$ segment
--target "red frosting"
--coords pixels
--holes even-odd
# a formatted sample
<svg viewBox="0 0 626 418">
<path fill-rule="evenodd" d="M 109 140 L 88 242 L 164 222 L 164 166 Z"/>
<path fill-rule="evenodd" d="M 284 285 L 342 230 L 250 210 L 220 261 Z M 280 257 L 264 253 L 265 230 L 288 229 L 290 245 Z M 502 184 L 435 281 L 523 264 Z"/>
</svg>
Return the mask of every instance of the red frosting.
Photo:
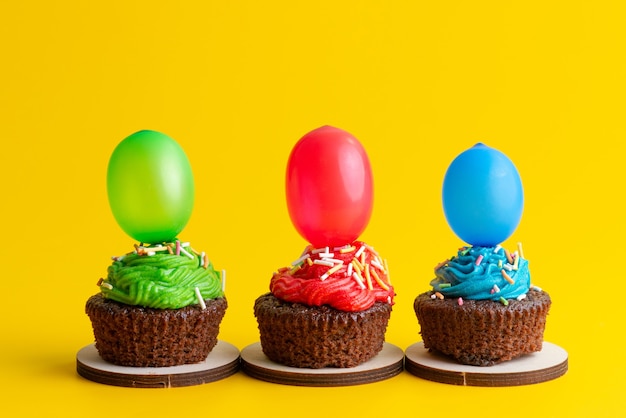
<svg viewBox="0 0 626 418">
<path fill-rule="evenodd" d="M 308 246 L 301 258 L 290 268 L 283 268 L 273 275 L 270 284 L 270 290 L 275 297 L 288 302 L 305 304 L 309 306 L 316 306 L 327 305 L 339 310 L 353 312 L 366 310 L 377 302 L 383 302 L 393 304 L 394 290 L 390 283 L 386 264 L 371 247 L 359 241 L 355 241 L 351 246 L 323 249 L 314 249 Z M 328 265 L 316 263 L 328 263 Z"/>
</svg>

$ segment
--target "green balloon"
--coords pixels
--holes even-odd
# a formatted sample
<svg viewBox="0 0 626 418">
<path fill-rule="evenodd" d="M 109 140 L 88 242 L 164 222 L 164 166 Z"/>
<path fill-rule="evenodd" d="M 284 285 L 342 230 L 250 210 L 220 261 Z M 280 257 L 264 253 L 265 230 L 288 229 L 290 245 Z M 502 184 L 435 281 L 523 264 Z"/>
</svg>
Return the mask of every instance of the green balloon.
<svg viewBox="0 0 626 418">
<path fill-rule="evenodd" d="M 168 136 L 156 131 L 142 130 L 127 137 L 117 146 L 110 157 L 107 173 L 107 190 L 110 207 L 117 222 L 128 235 L 139 242 L 152 244 L 173 241 L 186 225 L 191 215 L 194 202 L 194 181 L 190 163 L 180 145 Z"/>
</svg>

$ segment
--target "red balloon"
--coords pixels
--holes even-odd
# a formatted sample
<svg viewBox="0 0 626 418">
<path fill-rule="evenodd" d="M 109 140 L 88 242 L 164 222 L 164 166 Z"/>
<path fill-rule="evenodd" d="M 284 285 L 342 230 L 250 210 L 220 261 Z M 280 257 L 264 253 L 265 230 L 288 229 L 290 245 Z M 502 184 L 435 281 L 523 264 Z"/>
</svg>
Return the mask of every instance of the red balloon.
<svg viewBox="0 0 626 418">
<path fill-rule="evenodd" d="M 290 155 L 287 166 L 286 179 L 286 192 L 287 204 L 291 220 L 300 235 L 317 248 L 328 246 L 339 246 L 351 243 L 357 239 L 367 226 L 372 212 L 373 200 L 373 183 L 370 163 L 364 148 L 357 139 L 347 132 L 331 126 L 323 126 L 308 133 L 297 142 Z"/>
</svg>

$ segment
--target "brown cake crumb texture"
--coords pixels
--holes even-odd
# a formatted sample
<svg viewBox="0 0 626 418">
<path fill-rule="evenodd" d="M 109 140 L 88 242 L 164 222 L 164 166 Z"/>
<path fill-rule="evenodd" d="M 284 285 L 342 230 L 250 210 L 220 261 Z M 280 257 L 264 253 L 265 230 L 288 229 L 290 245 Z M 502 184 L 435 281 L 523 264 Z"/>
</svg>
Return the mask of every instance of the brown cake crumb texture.
<svg viewBox="0 0 626 418">
<path fill-rule="evenodd" d="M 425 347 L 452 357 L 462 364 L 481 366 L 490 366 L 541 350 L 546 319 L 552 301 L 546 292 L 531 289 L 524 300 L 508 300 L 508 307 L 499 302 L 484 300 L 479 301 L 465 300 L 463 305 L 459 305 L 456 299 L 431 299 L 432 291 L 421 294 L 415 299 L 414 307 L 421 329 L 421 333 Z"/>
<path fill-rule="evenodd" d="M 89 298 L 86 305 L 86 312 L 91 320 L 97 349 L 103 359 L 113 364 L 136 367 L 163 367 L 203 362 L 217 343 L 219 326 L 227 308 L 227 300 L 223 298 L 205 300 L 206 310 L 194 305 L 178 309 L 155 309 L 128 305 L 104 298 L 100 293 Z"/>
<path fill-rule="evenodd" d="M 269 293 L 259 297 L 255 302 L 254 312 L 258 322 L 263 353 L 272 361 L 292 367 L 317 369 L 326 367 L 347 368 L 356 366 L 372 358 L 383 349 L 384 337 L 392 308 L 390 304 L 379 302 L 367 310 L 360 312 L 342 312 L 328 306 L 310 307 L 303 304 L 284 302 Z"/>
</svg>

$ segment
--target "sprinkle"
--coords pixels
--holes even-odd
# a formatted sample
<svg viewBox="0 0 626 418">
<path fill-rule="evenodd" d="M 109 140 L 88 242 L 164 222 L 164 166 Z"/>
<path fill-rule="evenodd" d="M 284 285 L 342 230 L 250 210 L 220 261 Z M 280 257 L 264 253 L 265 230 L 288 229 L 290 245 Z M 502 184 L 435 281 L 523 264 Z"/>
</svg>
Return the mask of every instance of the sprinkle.
<svg viewBox="0 0 626 418">
<path fill-rule="evenodd" d="M 389 271 L 387 260 L 388 259 L 383 259 L 383 263 L 385 268 L 385 272 L 387 276 L 387 280 L 390 285 L 391 283 Z"/>
<path fill-rule="evenodd" d="M 334 253 L 326 252 L 321 252 L 323 253 L 318 253 L 318 256 L 321 258 L 332 258 L 334 257 Z"/>
<path fill-rule="evenodd" d="M 169 254 L 172 255 L 173 253 L 172 246 L 173 245 L 169 244 L 166 246 Z"/>
<path fill-rule="evenodd" d="M 307 259 L 310 258 L 310 253 L 309 255 L 308 253 L 303 255 L 296 260 L 291 263 L 292 266 L 298 265 L 302 263 Z"/>
<path fill-rule="evenodd" d="M 221 270 L 222 276 L 222 292 L 225 292 L 226 280 L 226 270 L 224 269 Z"/>
<path fill-rule="evenodd" d="M 328 270 L 328 271 L 324 274 L 319 278 L 323 281 L 324 280 L 339 270 L 342 266 L 342 264 L 338 264 Z"/>
<path fill-rule="evenodd" d="M 126 256 L 127 255 L 123 255 L 121 256 L 111 256 L 112 260 L 117 261 L 122 261 Z"/>
<path fill-rule="evenodd" d="M 306 259 L 307 264 L 310 266 L 314 265 L 313 264 L 313 261 L 310 257 Z"/>
<path fill-rule="evenodd" d="M 319 265 L 323 265 L 329 267 L 333 267 L 334 265 L 334 263 L 325 260 L 315 259 L 314 261 L 313 259 L 313 264 Z"/>
<path fill-rule="evenodd" d="M 386 270 L 385 269 L 383 265 L 378 261 L 377 260 L 373 260 L 369 263 L 372 265 L 382 271 Z"/>
<path fill-rule="evenodd" d="M 364 284 L 363 285 L 363 280 L 359 273 L 356 270 L 354 273 L 353 271 L 352 277 L 356 280 L 362 290 L 366 288 Z"/>
<path fill-rule="evenodd" d="M 329 247 L 325 247 L 321 248 L 313 249 L 311 252 L 312 254 L 325 253 L 323 252 L 328 253 L 329 251 Z"/>
<path fill-rule="evenodd" d="M 97 286 L 101 286 L 104 280 L 103 278 L 100 278 L 97 283 Z"/>
<path fill-rule="evenodd" d="M 189 258 L 193 260 L 194 259 L 194 255 L 193 255 L 182 247 L 181 246 L 180 251 L 181 253 Z"/>
<path fill-rule="evenodd" d="M 450 260 L 448 259 L 446 259 L 435 266 L 434 269 L 436 271 L 441 268 L 445 266 Z"/>
<path fill-rule="evenodd" d="M 367 283 L 367 286 L 369 290 L 373 290 L 373 287 L 370 272 L 370 266 L 371 265 L 367 264 L 365 266 L 365 275 Z"/>
<path fill-rule="evenodd" d="M 514 266 L 510 264 L 509 265 L 508 263 L 503 265 L 504 269 L 506 269 L 508 271 L 512 271 L 514 268 Z"/>
<path fill-rule="evenodd" d="M 459 297 L 457 301 L 459 306 L 462 306 L 464 302 L 462 298 L 463 297 Z"/>
<path fill-rule="evenodd" d="M 522 258 L 524 258 L 524 255 L 522 247 L 522 243 L 520 242 L 518 242 L 517 245 L 519 253 L 519 256 Z"/>
<path fill-rule="evenodd" d="M 382 288 L 387 291 L 390 290 L 389 286 L 386 284 L 384 282 L 376 272 L 376 271 L 372 269 L 371 271 L 370 271 L 375 280 L 381 288 Z"/>
<path fill-rule="evenodd" d="M 362 254 L 365 249 L 365 245 L 362 245 L 357 251 L 354 256 L 357 258 Z"/>
<path fill-rule="evenodd" d="M 289 270 L 289 274 L 292 275 L 296 273 L 297 271 L 301 269 L 301 266 L 299 265 L 294 266 L 292 269 Z"/>
<path fill-rule="evenodd" d="M 538 291 L 542 291 L 542 288 L 539 287 L 534 285 L 529 286 L 534 290 Z"/>
<path fill-rule="evenodd" d="M 502 268 L 502 263 L 503 265 L 502 260 L 498 260 L 498 267 L 501 268 Z"/>
<path fill-rule="evenodd" d="M 444 298 L 443 294 L 442 294 L 439 292 L 435 292 L 435 296 L 440 299 L 443 300 Z"/>
<path fill-rule="evenodd" d="M 154 252 L 167 251 L 167 247 L 160 244 L 156 245 L 158 246 L 150 247 L 148 247 L 148 249 Z"/>
<path fill-rule="evenodd" d="M 451 284 L 449 283 L 442 283 L 438 285 L 438 288 L 441 289 L 447 288 L 451 287 Z"/>
<path fill-rule="evenodd" d="M 515 258 L 514 267 L 513 265 L 514 270 L 518 270 L 519 266 L 519 263 L 520 257 L 518 254 Z M 516 253 L 517 255 L 517 250 Z"/>
<path fill-rule="evenodd" d="M 501 271 L 502 277 L 510 284 L 514 284 L 515 282 L 506 272 L 503 268 Z"/>
<path fill-rule="evenodd" d="M 101 287 L 104 287 L 110 290 L 114 289 L 113 288 L 113 287 L 110 283 L 104 282 L 102 284 L 101 282 Z"/>
<path fill-rule="evenodd" d="M 311 249 L 311 245 L 307 245 L 302 252 L 301 255 L 302 256 L 308 253 Z"/>
<path fill-rule="evenodd" d="M 500 289 L 495 283 L 494 285 L 491 292 L 492 294 L 497 293 L 501 292 L 500 291 Z"/>
<path fill-rule="evenodd" d="M 365 253 L 362 253 L 360 257 L 360 262 L 362 266 L 365 266 L 366 265 L 365 258 Z"/>
<path fill-rule="evenodd" d="M 504 306 L 508 306 L 509 302 L 508 304 L 508 300 L 503 297 L 500 297 L 500 301 Z"/>
<path fill-rule="evenodd" d="M 481 254 L 479 254 L 476 260 L 475 265 L 478 266 L 480 265 L 483 259 L 483 255 Z"/>
<path fill-rule="evenodd" d="M 519 301 L 520 301 L 526 298 L 528 296 L 525 293 L 524 294 L 520 294 L 516 299 Z"/>
<path fill-rule="evenodd" d="M 436 300 L 436 295 L 434 294 L 432 294 L 431 293 L 430 298 L 434 300 L 435 298 Z"/>
<path fill-rule="evenodd" d="M 461 247 L 463 248 L 461 252 L 459 253 L 463 256 L 465 256 L 470 250 L 470 248 L 468 247 Z"/>
<path fill-rule="evenodd" d="M 206 305 L 204 300 L 202 296 L 198 287 L 195 287 L 195 293 L 199 304 L 204 311 L 206 309 Z"/>
<path fill-rule="evenodd" d="M 347 267 L 347 272 L 348 276 L 352 276 L 353 263 L 349 263 Z"/>
<path fill-rule="evenodd" d="M 188 242 L 185 242 L 181 243 L 181 246 L 187 248 L 185 247 L 189 247 L 190 243 Z"/>
<path fill-rule="evenodd" d="M 364 266 L 361 265 L 359 261 L 355 258 L 353 260 L 352 258 L 351 264 L 353 264 L 354 268 L 360 273 L 364 270 Z"/>
<path fill-rule="evenodd" d="M 498 246 L 497 244 L 493 251 L 493 253 L 498 253 L 501 248 L 502 248 L 501 245 L 498 244 Z"/>
<path fill-rule="evenodd" d="M 176 243 L 176 251 L 175 253 L 177 256 L 180 255 L 181 248 L 180 241 L 177 240 Z"/>
<path fill-rule="evenodd" d="M 340 249 L 339 252 L 343 254 L 351 252 L 355 250 L 356 248 L 355 246 L 351 245 L 347 247 L 345 247 Z"/>
<path fill-rule="evenodd" d="M 509 251 L 505 249 L 505 255 L 509 264 L 513 264 L 513 260 L 511 255 Z"/>
</svg>

